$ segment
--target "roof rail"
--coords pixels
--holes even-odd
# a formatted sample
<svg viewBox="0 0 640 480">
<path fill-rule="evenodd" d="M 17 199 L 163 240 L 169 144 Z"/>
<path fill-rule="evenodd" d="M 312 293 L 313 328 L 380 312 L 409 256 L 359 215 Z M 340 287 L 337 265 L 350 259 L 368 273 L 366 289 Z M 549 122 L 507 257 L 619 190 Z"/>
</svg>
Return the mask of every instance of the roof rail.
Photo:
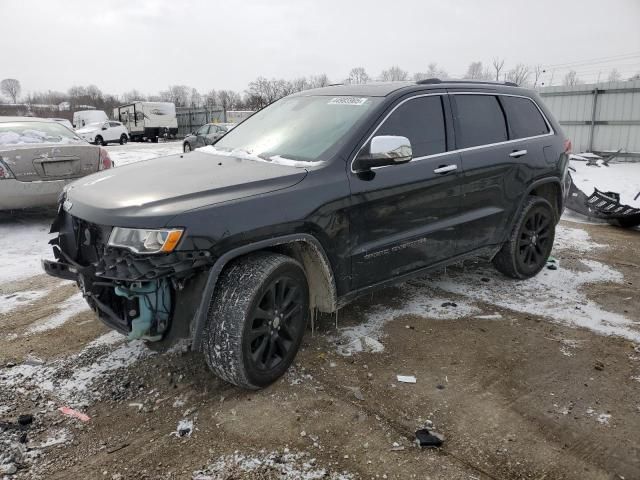
<svg viewBox="0 0 640 480">
<path fill-rule="evenodd" d="M 417 81 L 416 83 L 422 85 L 429 84 L 452 83 L 474 83 L 478 84 L 499 85 L 518 87 L 518 84 L 513 82 L 508 81 L 500 82 L 496 81 L 474 80 L 442 80 L 438 78 L 430 78 Z"/>
</svg>

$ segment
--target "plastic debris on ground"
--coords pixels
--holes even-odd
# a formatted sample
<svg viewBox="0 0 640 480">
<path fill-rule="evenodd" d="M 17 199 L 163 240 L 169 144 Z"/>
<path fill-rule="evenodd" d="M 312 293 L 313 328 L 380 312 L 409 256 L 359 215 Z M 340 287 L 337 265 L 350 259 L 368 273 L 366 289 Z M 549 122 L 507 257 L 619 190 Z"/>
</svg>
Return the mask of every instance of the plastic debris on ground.
<svg viewBox="0 0 640 480">
<path fill-rule="evenodd" d="M 403 383 L 411 383 L 415 384 L 417 381 L 415 376 L 401 375 L 397 375 L 397 381 Z"/>
<path fill-rule="evenodd" d="M 439 447 L 443 444 L 444 438 L 442 435 L 435 432 L 430 431 L 427 429 L 421 429 L 415 432 L 416 438 L 416 442 L 419 446 L 424 447 L 431 448 Z"/>
<path fill-rule="evenodd" d="M 90 417 L 87 415 L 83 413 L 73 409 L 69 407 L 60 407 L 59 410 L 62 414 L 76 418 L 82 422 L 86 422 L 90 421 Z"/>
</svg>

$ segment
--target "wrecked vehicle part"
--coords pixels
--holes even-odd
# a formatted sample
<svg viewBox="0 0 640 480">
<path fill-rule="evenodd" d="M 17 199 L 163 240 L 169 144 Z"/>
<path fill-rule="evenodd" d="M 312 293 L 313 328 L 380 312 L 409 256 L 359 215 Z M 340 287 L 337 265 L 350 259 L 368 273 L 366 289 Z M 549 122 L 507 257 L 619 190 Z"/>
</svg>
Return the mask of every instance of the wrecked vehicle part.
<svg viewBox="0 0 640 480">
<path fill-rule="evenodd" d="M 56 261 L 44 260 L 43 265 L 46 272 L 57 277 L 76 281 L 89 305 L 105 324 L 132 339 L 143 339 L 154 342 L 161 341 L 171 327 L 172 313 L 176 302 L 181 305 L 182 291 L 191 289 L 190 281 L 200 271 L 211 265 L 209 251 L 184 251 L 152 255 L 138 254 L 124 248 L 108 246 L 107 242 L 111 228 L 90 223 L 68 214 L 61 208 L 51 230 L 59 236 L 51 241 Z"/>
<path fill-rule="evenodd" d="M 620 195 L 615 192 L 603 192 L 595 188 L 593 193 L 588 196 L 576 186 L 572 178 L 567 201 L 566 207 L 571 210 L 588 217 L 604 220 L 611 224 L 625 228 L 632 228 L 640 224 L 640 209 L 620 203 Z"/>
</svg>

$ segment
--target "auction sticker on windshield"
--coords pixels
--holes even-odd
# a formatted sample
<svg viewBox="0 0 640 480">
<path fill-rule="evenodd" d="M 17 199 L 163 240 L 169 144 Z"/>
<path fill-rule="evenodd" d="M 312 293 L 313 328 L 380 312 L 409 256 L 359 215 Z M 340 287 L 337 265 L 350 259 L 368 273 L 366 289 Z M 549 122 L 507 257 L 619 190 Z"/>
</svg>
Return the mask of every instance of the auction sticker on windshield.
<svg viewBox="0 0 640 480">
<path fill-rule="evenodd" d="M 334 105 L 354 105 L 358 106 L 363 104 L 367 101 L 367 97 L 352 97 L 344 96 L 342 97 L 335 97 L 330 100 L 327 104 Z"/>
</svg>

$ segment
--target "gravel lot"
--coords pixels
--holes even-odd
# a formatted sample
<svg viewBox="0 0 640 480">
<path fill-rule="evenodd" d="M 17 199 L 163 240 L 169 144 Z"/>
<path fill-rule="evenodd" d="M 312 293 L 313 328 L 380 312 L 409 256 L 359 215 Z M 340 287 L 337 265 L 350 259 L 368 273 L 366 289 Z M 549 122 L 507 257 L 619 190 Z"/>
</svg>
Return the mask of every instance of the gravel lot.
<svg viewBox="0 0 640 480">
<path fill-rule="evenodd" d="M 141 342 L 126 343 L 120 335 L 108 331 L 85 306 L 74 285 L 40 274 L 39 256 L 48 255 L 47 232 L 52 212 L 40 211 L 0 216 L 0 440 L 0 474 L 11 478 L 200 479 L 282 478 L 581 479 L 640 479 L 640 272 L 640 232 L 562 220 L 554 253 L 561 266 L 522 283 L 505 279 L 486 264 L 471 261 L 367 296 L 340 310 L 339 316 L 322 316 L 313 332 L 309 330 L 294 368 L 274 386 L 259 392 L 242 391 L 212 377 L 199 354 L 177 351 L 156 355 Z M 117 165 L 181 151 L 180 143 L 108 146 Z M 422 450 L 414 444 L 414 431 L 425 426 L 445 436 L 443 448 Z M 87 422 L 62 413 L 58 408 L 67 406 L 91 417 Z M 415 375 L 416 384 L 398 383 L 397 375 Z"/>
</svg>

